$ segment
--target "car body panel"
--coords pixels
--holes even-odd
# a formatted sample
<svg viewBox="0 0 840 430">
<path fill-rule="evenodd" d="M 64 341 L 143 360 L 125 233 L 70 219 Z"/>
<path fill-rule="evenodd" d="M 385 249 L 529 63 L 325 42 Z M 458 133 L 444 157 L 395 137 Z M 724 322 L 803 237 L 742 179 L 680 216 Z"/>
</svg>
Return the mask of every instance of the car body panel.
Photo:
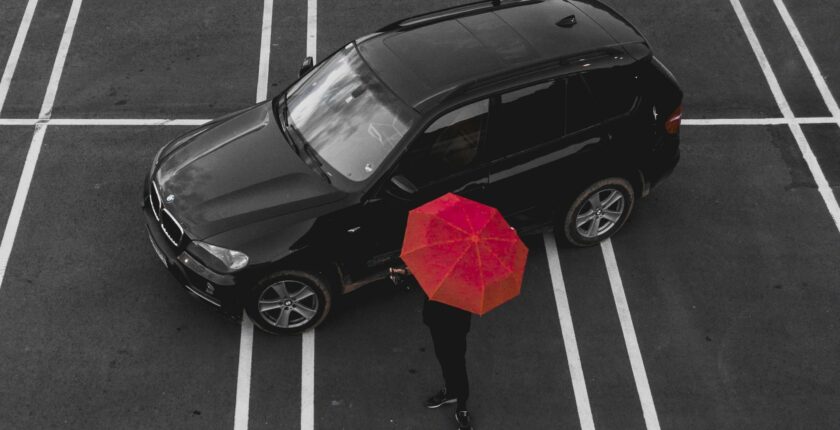
<svg viewBox="0 0 840 430">
<path fill-rule="evenodd" d="M 328 184 L 324 178 L 310 168 L 293 150 L 280 131 L 270 102 L 265 102 L 208 128 L 188 141 L 169 151 L 160 160 L 156 177 L 164 199 L 173 196 L 167 207 L 182 224 L 192 238 L 203 239 L 236 227 L 340 200 L 345 194 Z"/>
</svg>

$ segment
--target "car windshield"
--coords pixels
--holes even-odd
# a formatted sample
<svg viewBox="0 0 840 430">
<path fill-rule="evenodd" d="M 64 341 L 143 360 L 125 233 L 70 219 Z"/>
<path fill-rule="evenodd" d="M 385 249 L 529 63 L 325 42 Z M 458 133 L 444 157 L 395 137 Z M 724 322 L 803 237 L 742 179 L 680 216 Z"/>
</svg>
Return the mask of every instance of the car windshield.
<svg viewBox="0 0 840 430">
<path fill-rule="evenodd" d="M 388 154 L 395 148 L 417 117 L 416 113 L 393 94 L 368 67 L 357 52 L 354 44 L 350 44 L 289 89 L 287 99 L 289 122 L 300 135 L 329 166 L 351 181 L 360 182 L 370 177 L 380 166 Z"/>
</svg>

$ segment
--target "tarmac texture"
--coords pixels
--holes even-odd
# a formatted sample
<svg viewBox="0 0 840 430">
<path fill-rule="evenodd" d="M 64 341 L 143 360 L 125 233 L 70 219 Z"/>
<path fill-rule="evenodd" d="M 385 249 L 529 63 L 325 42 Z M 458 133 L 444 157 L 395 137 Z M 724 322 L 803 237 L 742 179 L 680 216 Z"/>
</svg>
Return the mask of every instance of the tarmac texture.
<svg viewBox="0 0 840 430">
<path fill-rule="evenodd" d="M 451 407 L 427 411 L 421 403 L 442 385 L 430 338 L 421 321 L 422 292 L 378 283 L 348 295 L 323 325 L 301 337 L 274 337 L 231 322 L 187 294 L 156 258 L 146 238 L 140 206 L 142 182 L 156 151 L 168 141 L 207 120 L 278 94 L 296 79 L 299 64 L 308 53 L 322 59 L 346 43 L 397 19 L 459 3 L 454 1 L 364 0 L 201 0 L 125 2 L 102 0 L 3 0 L 0 13 L 0 228 L 0 429 L 455 429 Z M 840 209 L 840 115 L 834 95 L 840 95 L 840 3 L 832 0 L 711 0 L 696 2 L 610 0 L 611 4 L 641 30 L 685 90 L 681 161 L 673 175 L 638 204 L 630 221 L 611 241 L 589 249 L 558 248 L 552 234 L 524 237 L 530 251 L 521 297 L 473 321 L 467 355 L 471 387 L 470 407 L 477 429 L 840 429 Z"/>
</svg>

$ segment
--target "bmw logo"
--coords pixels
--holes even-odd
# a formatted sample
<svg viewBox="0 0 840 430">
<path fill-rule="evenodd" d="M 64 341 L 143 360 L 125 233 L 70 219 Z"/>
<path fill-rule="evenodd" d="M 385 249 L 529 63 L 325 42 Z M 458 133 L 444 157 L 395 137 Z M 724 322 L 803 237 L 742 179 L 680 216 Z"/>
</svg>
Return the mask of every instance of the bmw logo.
<svg viewBox="0 0 840 430">
<path fill-rule="evenodd" d="M 175 200 L 175 196 L 172 194 L 171 194 L 166 197 L 166 201 L 167 203 L 171 203 Z"/>
</svg>

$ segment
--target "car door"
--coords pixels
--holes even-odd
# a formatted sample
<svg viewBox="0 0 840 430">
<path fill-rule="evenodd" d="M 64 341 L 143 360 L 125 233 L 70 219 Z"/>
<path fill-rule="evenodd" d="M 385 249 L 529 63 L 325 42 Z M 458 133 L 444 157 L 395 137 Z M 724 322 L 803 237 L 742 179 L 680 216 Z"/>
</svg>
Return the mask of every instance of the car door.
<svg viewBox="0 0 840 430">
<path fill-rule="evenodd" d="M 460 106 L 438 117 L 413 141 L 389 174 L 385 176 L 378 192 L 362 205 L 361 224 L 356 235 L 357 250 L 362 250 L 355 257 L 360 271 L 372 271 L 379 265 L 397 256 L 401 247 L 406 224 L 408 211 L 449 192 L 475 199 L 481 198 L 488 179 L 488 156 L 485 152 L 485 139 L 489 114 L 489 100 L 485 99 Z"/>
<path fill-rule="evenodd" d="M 576 179 L 587 174 L 587 166 L 575 163 L 583 160 L 580 156 L 607 142 L 609 138 L 599 128 L 594 104 L 579 75 L 566 78 L 557 78 L 506 91 L 496 97 L 491 107 L 491 126 L 489 132 L 492 159 L 489 165 L 488 202 L 498 208 L 512 224 L 518 227 L 529 226 L 547 221 L 551 211 Z"/>
</svg>

